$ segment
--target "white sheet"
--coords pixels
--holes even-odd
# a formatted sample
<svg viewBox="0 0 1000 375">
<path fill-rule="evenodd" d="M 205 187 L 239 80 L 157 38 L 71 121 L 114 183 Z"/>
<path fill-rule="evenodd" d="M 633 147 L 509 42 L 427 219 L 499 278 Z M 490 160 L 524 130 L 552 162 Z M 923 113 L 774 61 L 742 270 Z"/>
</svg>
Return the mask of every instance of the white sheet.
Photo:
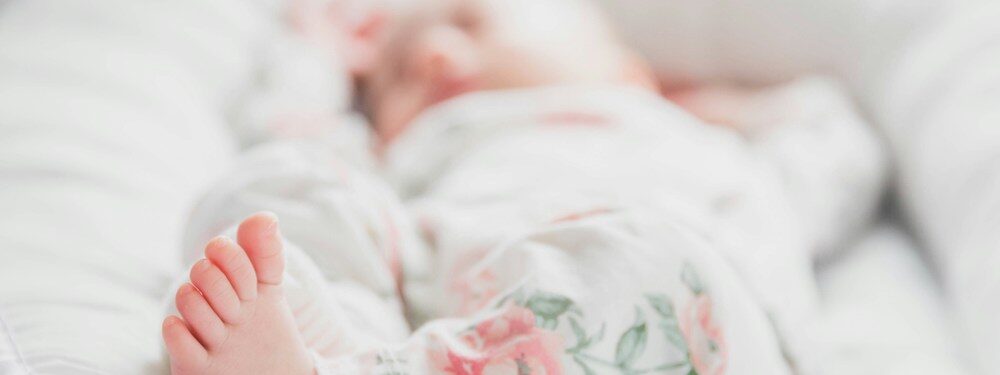
<svg viewBox="0 0 1000 375">
<path fill-rule="evenodd" d="M 215 171 L 226 165 L 235 148 L 224 124 L 224 112 L 232 103 L 232 94 L 250 81 L 255 43 L 268 24 L 261 18 L 271 10 L 241 1 L 28 0 L 4 3 L 0 18 L 0 226 L 0 373 L 12 368 L 31 374 L 150 373 L 160 358 L 159 323 L 163 316 L 158 297 L 180 269 L 178 248 L 184 218 L 192 200 Z"/>
<path fill-rule="evenodd" d="M 823 311 L 815 332 L 823 350 L 820 360 L 825 374 L 888 375 L 947 375 L 968 373 L 955 333 L 951 310 L 936 280 L 912 243 L 902 231 L 892 225 L 882 224 L 863 237 L 859 243 L 834 262 L 820 269 L 819 282 L 823 306 Z"/>
<path fill-rule="evenodd" d="M 1000 374 L 1000 287 L 1000 203 L 1000 60 L 1000 3 L 993 1 L 969 1 L 943 15 L 926 38 L 910 45 L 894 67 L 877 104 L 882 110 L 878 112 L 899 158 L 900 192 L 907 210 L 940 267 L 948 292 L 955 302 L 964 331 L 971 337 L 969 349 L 975 353 L 982 373 Z"/>
<path fill-rule="evenodd" d="M 1000 127 L 1000 36 L 1000 3 L 989 0 L 844 0 L 831 1 L 751 0 L 614 1 L 602 1 L 620 22 L 629 39 L 653 61 L 654 67 L 668 82 L 731 80 L 755 82 L 782 80 L 808 72 L 831 72 L 850 82 L 857 98 L 889 140 L 898 167 L 897 194 L 909 219 L 933 255 L 948 294 L 960 312 L 963 330 L 972 340 L 967 350 L 971 350 L 981 372 L 1000 374 L 1000 276 L 996 271 L 1000 266 L 1000 207 Z"/>
</svg>

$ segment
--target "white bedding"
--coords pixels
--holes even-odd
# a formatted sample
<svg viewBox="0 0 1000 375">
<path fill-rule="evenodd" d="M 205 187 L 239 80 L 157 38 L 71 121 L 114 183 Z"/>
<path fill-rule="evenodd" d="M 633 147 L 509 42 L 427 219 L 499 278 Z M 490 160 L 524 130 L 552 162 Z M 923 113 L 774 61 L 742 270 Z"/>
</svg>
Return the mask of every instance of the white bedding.
<svg viewBox="0 0 1000 375">
<path fill-rule="evenodd" d="M 680 1 L 632 0 L 628 1 L 604 1 L 633 43 L 654 62 L 654 67 L 669 83 L 727 80 L 754 82 L 782 80 L 808 72 L 828 72 L 846 79 L 854 88 L 855 95 L 888 140 L 897 166 L 896 193 L 904 211 L 941 274 L 948 299 L 954 302 L 962 324 L 956 325 L 970 340 L 962 356 L 971 359 L 973 371 L 1000 374 L 1000 275 L 996 271 L 1000 264 L 1000 193 L 1000 104 L 1000 2 L 985 0 L 842 0 L 836 1 L 738 0 Z"/>
<path fill-rule="evenodd" d="M 893 225 L 882 224 L 867 233 L 859 243 L 834 262 L 821 267 L 819 281 L 823 307 L 816 334 L 823 350 L 821 360 L 825 374 L 934 375 L 966 374 L 968 370 L 959 351 L 951 318 L 951 311 L 935 278 L 906 234 Z"/>
<path fill-rule="evenodd" d="M 159 341 L 160 299 L 172 277 L 180 271 L 180 234 L 188 208 L 213 175 L 227 165 L 236 147 L 225 125 L 257 72 L 258 53 L 275 23 L 273 2 L 94 0 L 13 0 L 0 4 L 0 374 L 152 373 L 162 357 Z M 803 2 L 786 0 L 714 0 L 677 10 L 694 2 L 618 1 L 623 17 L 646 8 L 656 24 L 689 28 L 681 35 L 642 30 L 644 22 L 629 23 L 645 41 L 662 71 L 681 81 L 723 78 L 776 80 L 806 71 L 829 70 L 847 77 L 888 134 L 899 156 L 903 202 L 939 259 L 951 259 L 951 249 L 968 248 L 969 253 L 946 265 L 944 276 L 965 301 L 988 301 L 993 305 L 961 304 L 973 323 L 990 323 L 981 329 L 982 365 L 997 370 L 996 341 L 996 301 L 996 291 L 963 288 L 986 280 L 977 279 L 996 269 L 996 207 L 1000 199 L 995 190 L 997 137 L 998 33 L 994 20 L 1000 5 L 989 1 L 904 0 Z M 941 306 L 920 296 L 927 290 L 926 270 L 912 264 L 907 250 L 871 250 L 876 256 L 851 258 L 821 279 L 830 299 L 830 325 L 834 327 L 854 310 L 883 333 L 844 329 L 831 339 L 833 348 L 868 348 L 879 355 L 833 351 L 847 373 L 880 373 L 877 364 L 888 356 L 898 360 L 897 368 L 942 369 L 940 373 L 959 373 L 945 328 L 937 324 Z M 875 280 L 884 268 L 904 273 L 897 285 L 881 284 L 888 298 L 912 305 L 914 331 L 943 332 L 919 350 L 926 358 L 905 354 L 917 340 L 877 298 L 849 292 L 857 276 Z M 696 15 L 715 20 L 713 24 L 698 24 Z M 723 41 L 704 33 L 709 31 L 729 36 Z M 884 342 L 865 341 L 874 337 L 895 337 Z M 885 248 L 904 249 L 893 239 Z"/>
<path fill-rule="evenodd" d="M 1000 192 L 1000 49 L 1000 3 L 993 1 L 969 1 L 945 14 L 927 37 L 910 45 L 891 75 L 878 105 L 884 109 L 879 113 L 899 158 L 900 192 L 907 210 L 941 270 L 948 293 L 956 303 L 962 328 L 971 338 L 969 349 L 984 374 L 1000 374 L 1000 287 Z"/>
<path fill-rule="evenodd" d="M 214 172 L 225 166 L 235 149 L 223 118 L 235 91 L 248 83 L 253 64 L 254 45 L 263 26 L 260 9 L 235 1 L 147 1 L 31 0 L 4 2 L 0 18 L 0 228 L 0 373 L 63 374 L 109 373 L 122 374 L 150 373 L 160 358 L 159 322 L 162 314 L 159 297 L 180 268 L 178 250 L 187 208 Z"/>
</svg>

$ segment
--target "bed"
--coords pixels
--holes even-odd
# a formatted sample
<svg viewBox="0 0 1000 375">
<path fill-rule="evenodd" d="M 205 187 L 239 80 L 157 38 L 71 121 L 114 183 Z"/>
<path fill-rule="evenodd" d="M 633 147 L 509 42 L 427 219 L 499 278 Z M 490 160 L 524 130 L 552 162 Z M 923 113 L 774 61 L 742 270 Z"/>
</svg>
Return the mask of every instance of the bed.
<svg viewBox="0 0 1000 375">
<path fill-rule="evenodd" d="M 180 243 L 185 218 L 198 196 L 233 159 L 241 140 L 230 124 L 245 120 L 247 106 L 276 70 L 270 56 L 281 32 L 280 1 L 0 0 L 0 374 L 164 373 L 159 327 L 169 284 L 181 272 Z M 854 89 L 859 102 L 881 129 L 898 160 L 897 195 L 927 252 L 894 224 L 882 224 L 860 238 L 857 245 L 820 265 L 820 281 L 826 308 L 816 333 L 825 348 L 821 359 L 831 374 L 961 374 L 1000 369 L 990 338 L 1000 336 L 1000 325 L 979 311 L 999 312 L 998 302 L 982 302 L 991 290 L 969 289 L 975 283 L 998 286 L 1000 282 L 981 279 L 1000 262 L 989 250 L 996 248 L 997 188 L 1000 133 L 983 127 L 1000 119 L 999 92 L 1000 29 L 994 22 L 1000 6 L 989 1 L 895 0 L 796 1 L 792 0 L 606 1 L 613 16 L 623 21 L 625 34 L 650 58 L 665 81 L 679 84 L 717 80 L 773 82 L 811 71 L 842 76 Z M 950 317 L 953 299 L 968 322 L 994 322 L 970 340 Z M 291 89 L 311 95 L 301 100 L 321 101 L 323 92 Z M 954 259 L 950 252 L 961 245 L 970 248 Z"/>
</svg>

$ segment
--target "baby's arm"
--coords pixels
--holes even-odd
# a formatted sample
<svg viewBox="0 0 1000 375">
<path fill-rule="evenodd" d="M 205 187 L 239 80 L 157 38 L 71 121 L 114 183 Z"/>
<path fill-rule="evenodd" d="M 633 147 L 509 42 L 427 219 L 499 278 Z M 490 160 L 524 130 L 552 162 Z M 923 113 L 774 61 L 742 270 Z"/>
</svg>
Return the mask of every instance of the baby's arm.
<svg viewBox="0 0 1000 375">
<path fill-rule="evenodd" d="M 814 245 L 815 255 L 824 255 L 843 247 L 875 218 L 886 179 L 888 164 L 886 152 L 875 130 L 861 117 L 845 89 L 833 81 L 816 77 L 801 79 L 777 88 L 759 92 L 760 105 L 747 113 L 746 121 L 740 128 L 759 152 L 774 162 L 785 179 L 792 200 Z"/>
<path fill-rule="evenodd" d="M 763 157 L 771 160 L 782 175 L 795 208 L 798 212 L 817 255 L 826 254 L 842 246 L 874 218 L 887 172 L 887 157 L 876 133 L 858 113 L 845 89 L 835 82 L 824 78 L 810 77 L 796 80 L 780 86 L 758 90 L 741 89 L 730 87 L 709 87 L 669 96 L 682 106 L 708 122 L 732 127 L 745 136 L 753 148 Z"/>
</svg>

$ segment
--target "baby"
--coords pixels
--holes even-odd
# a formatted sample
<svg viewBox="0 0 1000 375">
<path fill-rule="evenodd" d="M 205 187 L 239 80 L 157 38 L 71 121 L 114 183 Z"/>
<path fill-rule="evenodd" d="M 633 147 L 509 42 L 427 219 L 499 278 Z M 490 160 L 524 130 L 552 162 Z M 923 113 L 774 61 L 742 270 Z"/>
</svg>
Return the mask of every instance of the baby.
<svg viewBox="0 0 1000 375">
<path fill-rule="evenodd" d="M 391 142 L 423 110 L 438 103 L 467 92 L 573 84 L 634 85 L 654 89 L 654 78 L 642 62 L 620 43 L 596 8 L 575 0 L 536 1 L 526 0 L 500 1 L 468 1 L 446 0 L 427 3 L 417 2 L 398 25 L 387 32 L 384 51 L 370 68 L 362 71 L 363 93 L 377 131 L 384 141 Z"/>
<path fill-rule="evenodd" d="M 430 271 L 421 277 L 408 277 L 411 261 L 397 249 L 380 258 L 392 282 L 374 294 L 392 303 L 371 310 L 410 316 L 410 323 L 428 319 L 417 331 L 373 338 L 351 327 L 379 325 L 372 316 L 316 321 L 301 306 L 332 298 L 320 291 L 297 300 L 288 290 L 345 278 L 364 249 L 341 245 L 317 251 L 319 233 L 352 220 L 341 206 L 333 213 L 347 218 L 308 232 L 300 228 L 308 222 L 282 213 L 286 231 L 297 233 L 283 241 L 274 214 L 257 214 L 241 222 L 235 241 L 222 237 L 210 241 L 175 298 L 179 315 L 164 320 L 163 331 L 173 373 L 260 374 L 356 373 L 549 374 L 573 373 L 790 374 L 809 350 L 802 332 L 815 304 L 810 262 L 815 253 L 833 248 L 871 213 L 881 183 L 882 161 L 872 137 L 834 86 L 823 80 L 804 80 L 764 92 L 696 91 L 672 96 L 703 118 L 733 126 L 712 128 L 657 94 L 654 76 L 638 57 L 622 45 L 596 8 L 580 0 L 444 0 L 415 3 L 359 34 L 375 42 L 370 58 L 353 65 L 363 101 L 381 145 L 385 174 L 407 206 L 388 204 L 385 230 L 372 235 L 377 243 L 422 243 L 409 249 L 431 248 Z M 338 276 L 285 268 L 303 251 L 317 263 L 338 252 Z M 421 229 L 419 237 L 399 216 L 411 216 Z M 366 184 L 344 183 L 345 191 L 371 191 Z M 355 203 L 368 207 L 385 204 L 385 200 Z M 346 278 L 368 286 L 360 274 Z M 302 189 L 281 188 L 278 196 Z M 727 105 L 709 104 L 723 96 Z"/>
</svg>

